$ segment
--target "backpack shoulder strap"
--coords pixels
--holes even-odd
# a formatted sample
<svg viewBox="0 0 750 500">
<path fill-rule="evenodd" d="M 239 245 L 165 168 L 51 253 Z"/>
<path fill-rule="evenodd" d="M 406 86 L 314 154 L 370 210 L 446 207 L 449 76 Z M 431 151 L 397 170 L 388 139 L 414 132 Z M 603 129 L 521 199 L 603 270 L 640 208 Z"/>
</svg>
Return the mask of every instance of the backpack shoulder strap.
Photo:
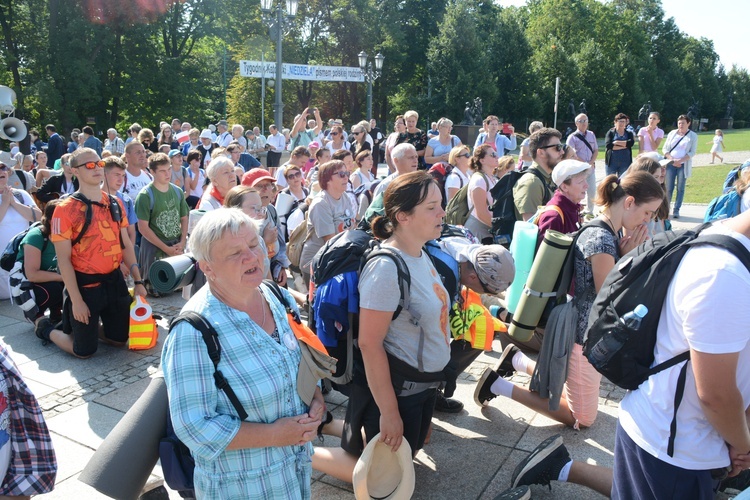
<svg viewBox="0 0 750 500">
<path fill-rule="evenodd" d="M 79 192 L 75 192 L 70 197 L 86 205 L 85 220 L 80 232 L 71 242 L 71 246 L 74 246 L 79 243 L 85 234 L 91 224 L 92 220 L 93 212 L 92 203 L 89 199 L 84 196 Z"/>
<path fill-rule="evenodd" d="M 542 183 L 545 189 L 545 194 L 543 199 L 546 204 L 551 198 L 554 191 L 551 186 L 545 178 L 542 172 L 537 168 L 530 168 L 526 170 L 526 173 L 530 173 L 536 176 Z"/>
<path fill-rule="evenodd" d="M 211 324 L 201 315 L 193 311 L 186 311 L 179 315 L 170 322 L 169 330 L 171 331 L 178 322 L 185 321 L 201 333 L 210 358 L 214 366 L 214 379 L 216 387 L 225 393 L 237 412 L 241 420 L 245 420 L 248 416 L 242 405 L 226 379 L 218 368 L 218 364 L 221 357 L 221 346 L 219 341 L 218 334 Z"/>
<path fill-rule="evenodd" d="M 399 315 L 402 309 L 409 309 L 409 293 L 411 280 L 409 270 L 406 263 L 398 252 L 388 247 L 377 245 L 370 251 L 365 253 L 365 257 L 360 267 L 361 270 L 372 259 L 379 256 L 385 256 L 393 260 L 396 266 L 400 296 L 399 303 L 392 316 L 392 320 L 396 319 Z"/>
<path fill-rule="evenodd" d="M 732 253 L 747 269 L 750 273 L 750 253 L 744 245 L 731 236 L 719 234 L 714 234 L 704 235 L 702 234 L 693 240 L 687 243 L 689 246 L 710 245 L 720 247 Z"/>
<path fill-rule="evenodd" d="M 27 189 L 27 181 L 24 170 L 16 170 L 16 173 L 23 187 L 23 191 Z"/>
</svg>

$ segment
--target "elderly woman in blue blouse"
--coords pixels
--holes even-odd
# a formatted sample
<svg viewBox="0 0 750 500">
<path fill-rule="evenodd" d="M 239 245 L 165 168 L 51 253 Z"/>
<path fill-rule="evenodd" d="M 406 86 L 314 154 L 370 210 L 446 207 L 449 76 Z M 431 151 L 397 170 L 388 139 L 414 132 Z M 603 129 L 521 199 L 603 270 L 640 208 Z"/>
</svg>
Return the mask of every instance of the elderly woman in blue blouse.
<svg viewBox="0 0 750 500">
<path fill-rule="evenodd" d="M 210 212 L 201 219 L 191 235 L 190 249 L 207 276 L 207 284 L 188 301 L 182 311 L 195 311 L 208 320 L 217 331 L 221 342 L 221 359 L 218 366 L 249 416 L 242 422 L 226 394 L 214 386 L 214 368 L 200 333 L 184 321 L 178 324 L 166 340 L 162 356 L 162 366 L 167 385 L 172 422 L 177 436 L 188 446 L 195 460 L 194 480 L 197 498 L 241 498 L 306 499 L 310 497 L 312 440 L 315 436 L 326 408 L 319 388 L 309 408 L 299 397 L 296 384 L 301 355 L 300 348 L 287 320 L 286 311 L 263 282 L 263 256 L 255 223 L 239 209 L 226 208 Z"/>
</svg>

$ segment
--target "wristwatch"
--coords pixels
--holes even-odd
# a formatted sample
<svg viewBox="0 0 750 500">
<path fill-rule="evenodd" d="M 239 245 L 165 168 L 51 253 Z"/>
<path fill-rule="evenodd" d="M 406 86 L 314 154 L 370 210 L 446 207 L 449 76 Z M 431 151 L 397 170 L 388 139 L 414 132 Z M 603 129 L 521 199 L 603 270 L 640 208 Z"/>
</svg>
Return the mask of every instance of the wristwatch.
<svg viewBox="0 0 750 500">
<path fill-rule="evenodd" d="M 144 285 L 144 281 L 142 280 L 134 280 L 134 284 L 137 285 Z"/>
</svg>

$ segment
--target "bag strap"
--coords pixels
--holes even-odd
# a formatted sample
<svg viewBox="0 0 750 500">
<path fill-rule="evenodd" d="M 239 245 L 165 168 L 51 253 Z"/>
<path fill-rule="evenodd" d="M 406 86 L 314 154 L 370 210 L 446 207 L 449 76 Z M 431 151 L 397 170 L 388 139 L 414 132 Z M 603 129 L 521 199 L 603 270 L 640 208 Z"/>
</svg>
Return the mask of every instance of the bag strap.
<svg viewBox="0 0 750 500">
<path fill-rule="evenodd" d="M 672 151 L 680 144 L 683 139 L 687 137 L 689 132 L 682 136 L 681 136 L 679 140 L 671 147 L 667 154 L 671 154 Z"/>
<path fill-rule="evenodd" d="M 581 140 L 586 147 L 590 150 L 593 155 L 594 151 L 592 147 L 587 140 L 584 135 L 579 132 L 577 132 L 573 135 Z"/>
<path fill-rule="evenodd" d="M 214 366 L 214 381 L 217 388 L 224 392 L 237 412 L 240 419 L 244 421 L 248 416 L 239 400 L 223 374 L 217 367 L 221 357 L 221 346 L 219 340 L 218 334 L 211 324 L 201 315 L 193 311 L 187 311 L 182 313 L 172 320 L 169 328 L 170 332 L 178 322 L 185 321 L 201 333 L 210 358 Z"/>
<path fill-rule="evenodd" d="M 673 407 L 673 417 L 670 426 L 670 433 L 667 451 L 669 456 L 673 458 L 677 426 L 677 412 L 683 398 L 687 371 L 687 363 L 685 363 L 681 369 L 678 378 Z M 690 357 L 689 356 L 689 352 L 685 353 Z"/>
<path fill-rule="evenodd" d="M 604 221 L 600 219 L 593 219 L 581 227 L 576 234 L 569 249 L 569 253 L 564 262 L 559 284 L 558 283 L 557 295 L 558 299 L 564 296 L 570 287 L 575 271 L 574 259 L 575 261 L 575 248 L 578 240 L 585 230 L 592 227 L 598 227 L 608 230 L 616 239 L 617 236 L 609 225 Z"/>
<path fill-rule="evenodd" d="M 546 204 L 551 198 L 554 191 L 551 186 L 547 181 L 541 171 L 538 168 L 534 167 L 526 170 L 524 173 L 530 173 L 534 175 L 542 182 L 545 189 L 545 193 L 542 201 Z"/>
</svg>

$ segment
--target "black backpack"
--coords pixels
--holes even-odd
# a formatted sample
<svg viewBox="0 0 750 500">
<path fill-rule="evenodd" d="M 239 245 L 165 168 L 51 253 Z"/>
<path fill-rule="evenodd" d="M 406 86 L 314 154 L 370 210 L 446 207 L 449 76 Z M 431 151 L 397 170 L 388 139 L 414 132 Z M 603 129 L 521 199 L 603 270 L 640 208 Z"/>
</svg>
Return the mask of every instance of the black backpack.
<svg viewBox="0 0 750 500">
<path fill-rule="evenodd" d="M 177 437 L 172 426 L 171 417 L 168 411 L 166 436 L 159 441 L 159 456 L 165 480 L 171 489 L 181 492 L 181 495 L 187 498 L 194 498 L 194 486 L 193 479 L 195 463 L 188 447 Z M 218 367 L 221 356 L 221 347 L 218 334 L 211 324 L 201 315 L 192 311 L 187 311 L 179 315 L 172 320 L 169 328 L 170 334 L 175 325 L 181 321 L 187 322 L 201 333 L 210 358 L 214 366 L 214 379 L 216 387 L 224 392 L 237 412 L 240 420 L 245 420 L 248 415 Z"/>
<path fill-rule="evenodd" d="M 701 231 L 711 225 L 705 224 L 693 230 L 659 233 L 620 259 L 608 275 L 595 300 L 590 313 L 588 330 L 584 339 L 583 353 L 591 362 L 593 349 L 601 339 L 607 340 L 617 334 L 624 345 L 606 362 L 594 368 L 616 385 L 625 389 L 634 390 L 652 375 L 689 359 L 689 351 L 680 354 L 653 367 L 658 324 L 669 286 L 684 255 L 689 248 L 702 245 L 711 245 L 726 249 L 734 255 L 750 270 L 750 252 L 739 242 L 730 236 L 714 234 L 700 235 Z M 684 363 L 679 375 L 674 402 L 674 413 L 668 447 L 669 457 L 673 454 L 676 425 L 676 414 L 683 395 L 688 363 Z M 648 313 L 642 320 L 637 332 L 628 331 L 621 327 L 620 316 L 634 310 L 639 303 L 648 307 Z"/>
<path fill-rule="evenodd" d="M 41 226 L 41 222 L 37 221 L 25 229 L 14 236 L 7 245 L 0 258 L 0 268 L 8 272 L 12 270 L 18 257 L 18 253 L 20 249 L 20 243 L 32 228 Z M 41 251 L 43 254 L 49 242 L 49 237 L 44 237 L 43 244 Z"/>
<path fill-rule="evenodd" d="M 545 192 L 542 205 L 545 205 L 551 198 L 554 190 L 537 168 L 530 168 L 523 171 L 510 171 L 501 178 L 491 190 L 491 194 L 494 202 L 491 208 L 492 216 L 492 227 L 491 231 L 497 243 L 508 246 L 512 240 L 513 228 L 517 220 L 513 192 L 514 187 L 525 174 L 531 174 L 537 176 L 542 182 L 545 188 Z"/>
</svg>

